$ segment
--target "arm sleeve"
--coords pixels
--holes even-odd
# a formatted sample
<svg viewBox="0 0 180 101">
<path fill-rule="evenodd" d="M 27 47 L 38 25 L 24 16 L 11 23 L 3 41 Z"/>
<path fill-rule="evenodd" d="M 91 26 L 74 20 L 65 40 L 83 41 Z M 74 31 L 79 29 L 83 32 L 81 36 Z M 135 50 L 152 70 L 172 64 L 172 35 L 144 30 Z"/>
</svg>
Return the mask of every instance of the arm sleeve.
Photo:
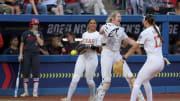
<svg viewBox="0 0 180 101">
<path fill-rule="evenodd" d="M 144 44 L 147 38 L 146 37 L 145 33 L 143 31 L 139 36 L 137 42 L 137 43 L 142 44 Z"/>
<path fill-rule="evenodd" d="M 3 38 L 0 32 L 0 48 L 3 47 L 4 43 Z"/>
</svg>

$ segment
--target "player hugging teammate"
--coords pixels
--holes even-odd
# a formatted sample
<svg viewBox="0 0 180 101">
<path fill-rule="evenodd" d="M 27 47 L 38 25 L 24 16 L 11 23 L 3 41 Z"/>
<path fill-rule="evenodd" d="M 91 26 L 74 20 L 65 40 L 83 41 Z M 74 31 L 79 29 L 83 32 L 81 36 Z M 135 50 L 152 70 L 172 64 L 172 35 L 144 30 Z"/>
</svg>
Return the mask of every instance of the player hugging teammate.
<svg viewBox="0 0 180 101">
<path fill-rule="evenodd" d="M 123 60 L 120 61 L 123 61 L 131 55 L 139 46 L 140 45 L 144 45 L 144 49 L 145 49 L 147 55 L 147 59 L 145 63 L 138 73 L 137 78 L 135 81 L 134 86 L 132 92 L 130 101 L 136 101 L 136 100 L 138 93 L 139 90 L 142 84 L 143 84 L 146 92 L 147 97 L 147 101 L 153 101 L 152 96 L 152 89 L 151 85 L 149 81 L 156 75 L 163 70 L 164 66 L 164 61 L 162 51 L 162 45 L 164 42 L 160 33 L 158 26 L 156 26 L 155 21 L 155 17 L 151 15 L 148 15 L 144 17 L 143 21 L 142 21 L 145 28 L 147 28 L 143 31 L 141 33 L 137 41 L 133 46 L 125 55 Z M 169 64 L 166 59 L 167 64 Z"/>
<path fill-rule="evenodd" d="M 102 81 L 98 88 L 97 89 L 96 97 L 96 101 L 103 101 L 106 91 L 109 89 L 111 81 L 111 73 L 113 64 L 114 64 L 121 59 L 122 59 L 122 55 L 121 57 L 120 52 L 121 42 L 124 41 L 131 45 L 135 45 L 135 41 L 129 38 L 124 31 L 124 28 L 120 27 L 121 17 L 119 12 L 113 12 L 108 18 L 105 25 L 103 25 L 99 32 L 102 36 L 103 34 L 103 43 L 101 55 L 101 69 Z M 127 81 L 131 89 L 133 88 L 133 83 L 134 85 L 135 78 L 133 75 L 126 62 L 125 62 L 123 66 L 123 75 Z M 139 91 L 138 100 L 141 101 L 145 101 L 144 98 L 144 97 L 141 92 L 142 91 Z"/>
</svg>

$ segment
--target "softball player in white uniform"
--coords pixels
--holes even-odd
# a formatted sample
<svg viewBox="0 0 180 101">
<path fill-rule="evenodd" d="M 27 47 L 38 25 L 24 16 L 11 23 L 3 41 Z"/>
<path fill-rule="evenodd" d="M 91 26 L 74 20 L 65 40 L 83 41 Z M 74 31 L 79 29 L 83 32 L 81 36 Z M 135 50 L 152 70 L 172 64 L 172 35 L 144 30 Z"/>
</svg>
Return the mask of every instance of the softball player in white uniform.
<svg viewBox="0 0 180 101">
<path fill-rule="evenodd" d="M 119 12 L 113 12 L 109 17 L 106 24 L 102 26 L 102 27 L 100 30 L 100 34 L 104 35 L 103 36 L 102 40 L 104 44 L 104 46 L 102 46 L 101 59 L 101 67 L 102 81 L 100 85 L 97 90 L 96 97 L 96 101 L 103 101 L 103 99 L 107 90 L 109 89 L 111 80 L 111 73 L 113 64 L 121 59 L 123 57 L 120 55 L 120 51 L 121 41 L 123 40 L 132 45 L 135 44 L 135 41 L 129 38 L 128 37 L 124 31 L 124 28 L 123 28 L 119 26 L 121 21 L 121 17 Z M 125 63 L 123 67 L 123 75 L 126 79 L 130 87 L 132 88 L 135 79 L 134 77 L 126 62 Z M 144 101 L 144 97 L 140 91 L 139 97 L 139 101 Z"/>
<path fill-rule="evenodd" d="M 95 95 L 95 83 L 93 79 L 94 74 L 96 70 L 96 68 L 98 64 L 98 59 L 96 51 L 89 49 L 91 50 L 89 50 L 83 54 L 79 56 L 76 62 L 75 67 L 74 73 L 69 89 L 68 93 L 67 98 L 61 99 L 64 101 L 71 101 L 71 98 L 73 94 L 82 75 L 85 70 L 86 73 L 86 77 L 87 83 L 89 87 L 90 91 L 90 101 L 94 101 Z M 95 19 L 90 19 L 88 22 L 88 26 L 89 30 L 82 35 L 82 44 L 98 46 L 102 45 L 101 44 L 100 36 L 99 32 L 96 31 L 97 24 Z"/>
<path fill-rule="evenodd" d="M 143 44 L 147 55 L 147 59 L 145 63 L 139 72 L 135 81 L 134 86 L 132 92 L 130 101 L 136 101 L 137 95 L 141 85 L 143 84 L 146 92 L 147 97 L 147 101 L 152 101 L 152 89 L 149 80 L 150 80 L 157 74 L 163 70 L 164 66 L 164 64 L 162 52 L 162 43 L 164 43 L 160 34 L 159 29 L 155 24 L 155 19 L 152 15 L 148 15 L 144 18 L 143 23 L 146 28 L 140 35 L 136 44 L 133 45 L 133 46 L 124 57 L 123 59 L 125 60 L 129 56 L 133 53 L 135 49 L 139 47 L 140 44 Z M 122 59 L 121 61 L 123 61 Z"/>
</svg>

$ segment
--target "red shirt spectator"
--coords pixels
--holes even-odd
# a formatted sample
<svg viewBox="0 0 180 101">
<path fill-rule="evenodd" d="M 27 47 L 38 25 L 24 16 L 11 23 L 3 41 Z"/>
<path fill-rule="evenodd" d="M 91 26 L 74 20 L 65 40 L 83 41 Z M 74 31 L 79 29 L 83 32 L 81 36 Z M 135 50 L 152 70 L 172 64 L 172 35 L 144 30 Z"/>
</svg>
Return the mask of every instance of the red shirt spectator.
<svg viewBox="0 0 180 101">
<path fill-rule="evenodd" d="M 175 8 L 177 1 L 178 0 L 163 0 L 164 5 L 163 6 L 167 8 Z"/>
<path fill-rule="evenodd" d="M 24 3 L 30 3 L 29 0 L 24 0 Z M 37 4 L 39 1 L 40 0 L 35 0 L 33 1 Z"/>
<path fill-rule="evenodd" d="M 2 35 L 1 34 L 0 32 L 0 48 L 2 48 L 4 44 Z"/>
<path fill-rule="evenodd" d="M 75 0 L 67 0 L 64 2 L 69 3 L 75 3 L 79 1 Z"/>
</svg>

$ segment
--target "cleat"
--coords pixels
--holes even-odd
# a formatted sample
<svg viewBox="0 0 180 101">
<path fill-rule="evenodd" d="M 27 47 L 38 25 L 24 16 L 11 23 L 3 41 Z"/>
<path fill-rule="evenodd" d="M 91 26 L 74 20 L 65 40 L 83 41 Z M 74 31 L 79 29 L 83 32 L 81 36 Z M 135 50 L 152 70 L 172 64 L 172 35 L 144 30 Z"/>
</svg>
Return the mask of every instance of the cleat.
<svg viewBox="0 0 180 101">
<path fill-rule="evenodd" d="M 29 94 L 25 92 L 19 96 L 24 97 L 25 97 L 29 96 Z"/>
<path fill-rule="evenodd" d="M 62 98 L 61 101 L 71 101 L 66 98 Z"/>
<path fill-rule="evenodd" d="M 90 96 L 88 101 L 96 101 L 96 100 L 95 96 Z"/>
<path fill-rule="evenodd" d="M 33 92 L 33 97 L 39 97 L 37 92 Z"/>
</svg>

